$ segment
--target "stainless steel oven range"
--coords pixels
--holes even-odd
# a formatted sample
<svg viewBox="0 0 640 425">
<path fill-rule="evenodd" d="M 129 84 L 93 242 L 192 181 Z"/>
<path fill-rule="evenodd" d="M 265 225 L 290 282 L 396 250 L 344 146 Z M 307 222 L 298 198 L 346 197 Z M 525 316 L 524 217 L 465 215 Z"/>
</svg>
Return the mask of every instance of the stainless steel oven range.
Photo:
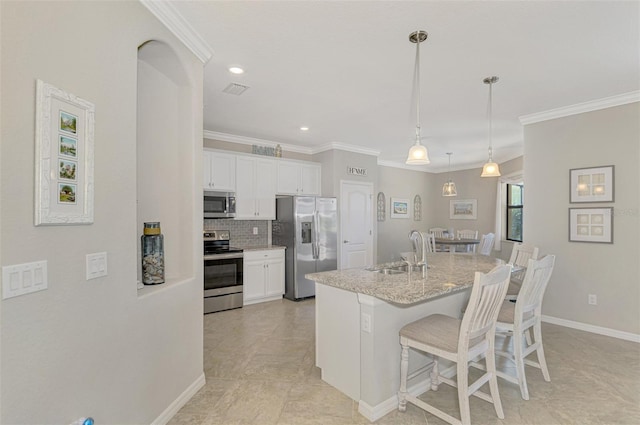
<svg viewBox="0 0 640 425">
<path fill-rule="evenodd" d="M 243 253 L 242 249 L 230 247 L 229 242 L 230 234 L 228 230 L 206 231 L 204 235 L 204 314 L 243 307 Z"/>
</svg>

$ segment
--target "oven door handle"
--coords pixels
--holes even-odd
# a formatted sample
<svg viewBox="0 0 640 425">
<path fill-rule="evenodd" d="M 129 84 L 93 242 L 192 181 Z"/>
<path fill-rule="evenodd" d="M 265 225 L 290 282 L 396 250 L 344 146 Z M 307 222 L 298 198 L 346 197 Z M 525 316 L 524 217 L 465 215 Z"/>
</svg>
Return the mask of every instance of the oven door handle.
<svg viewBox="0 0 640 425">
<path fill-rule="evenodd" d="M 231 253 L 227 254 L 220 254 L 208 255 L 204 255 L 204 261 L 212 260 L 227 259 L 236 259 L 243 258 L 243 253 Z"/>
</svg>

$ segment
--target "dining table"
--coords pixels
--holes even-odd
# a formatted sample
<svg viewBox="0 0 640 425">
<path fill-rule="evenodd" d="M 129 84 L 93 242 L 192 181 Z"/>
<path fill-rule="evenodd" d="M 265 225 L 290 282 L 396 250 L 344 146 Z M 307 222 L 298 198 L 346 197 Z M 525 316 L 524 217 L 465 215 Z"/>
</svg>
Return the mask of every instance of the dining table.
<svg viewBox="0 0 640 425">
<path fill-rule="evenodd" d="M 455 238 L 452 239 L 448 238 L 435 238 L 436 247 L 440 246 L 449 248 L 449 252 L 454 252 L 457 246 L 464 246 L 468 248 L 479 244 L 481 240 L 477 239 L 473 239 Z"/>
</svg>

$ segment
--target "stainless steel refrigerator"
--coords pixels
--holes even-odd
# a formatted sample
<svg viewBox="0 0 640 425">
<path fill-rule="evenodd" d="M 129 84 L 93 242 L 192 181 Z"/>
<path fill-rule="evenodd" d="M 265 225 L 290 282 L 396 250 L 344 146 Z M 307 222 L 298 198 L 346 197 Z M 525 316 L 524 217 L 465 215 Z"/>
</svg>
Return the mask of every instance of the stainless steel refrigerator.
<svg viewBox="0 0 640 425">
<path fill-rule="evenodd" d="M 336 198 L 305 196 L 290 196 L 276 198 L 276 220 L 272 222 L 272 244 L 286 246 L 285 257 L 285 298 L 296 300 L 315 296 L 315 286 L 314 282 L 305 278 L 305 274 L 337 269 L 337 202 Z"/>
</svg>

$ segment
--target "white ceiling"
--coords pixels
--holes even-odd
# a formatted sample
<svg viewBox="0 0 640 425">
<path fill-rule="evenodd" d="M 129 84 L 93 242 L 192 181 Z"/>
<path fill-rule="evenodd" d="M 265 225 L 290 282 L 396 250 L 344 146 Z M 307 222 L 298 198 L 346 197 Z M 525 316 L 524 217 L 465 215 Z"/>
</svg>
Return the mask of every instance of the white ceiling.
<svg viewBox="0 0 640 425">
<path fill-rule="evenodd" d="M 447 170 L 447 152 L 453 152 L 452 169 L 478 168 L 486 160 L 488 144 L 487 117 L 488 86 L 481 80 L 495 74 L 501 80 L 493 86 L 494 157 L 499 163 L 522 155 L 523 131 L 518 117 L 640 90 L 640 3 L 616 1 L 498 1 L 203 1 L 171 0 L 173 6 L 213 50 L 213 57 L 205 66 L 204 129 L 311 149 L 334 143 L 380 152 L 379 160 L 403 164 L 415 133 L 415 100 L 413 83 L 415 44 L 408 42 L 408 34 L 418 29 L 428 31 L 429 39 L 421 45 L 421 127 L 432 163 L 420 169 L 437 173 Z M 251 87 L 239 97 L 221 91 L 233 81 Z M 244 75 L 232 75 L 227 69 L 234 64 L 247 70 Z M 306 134 L 298 129 L 304 124 L 311 128 Z"/>
</svg>

